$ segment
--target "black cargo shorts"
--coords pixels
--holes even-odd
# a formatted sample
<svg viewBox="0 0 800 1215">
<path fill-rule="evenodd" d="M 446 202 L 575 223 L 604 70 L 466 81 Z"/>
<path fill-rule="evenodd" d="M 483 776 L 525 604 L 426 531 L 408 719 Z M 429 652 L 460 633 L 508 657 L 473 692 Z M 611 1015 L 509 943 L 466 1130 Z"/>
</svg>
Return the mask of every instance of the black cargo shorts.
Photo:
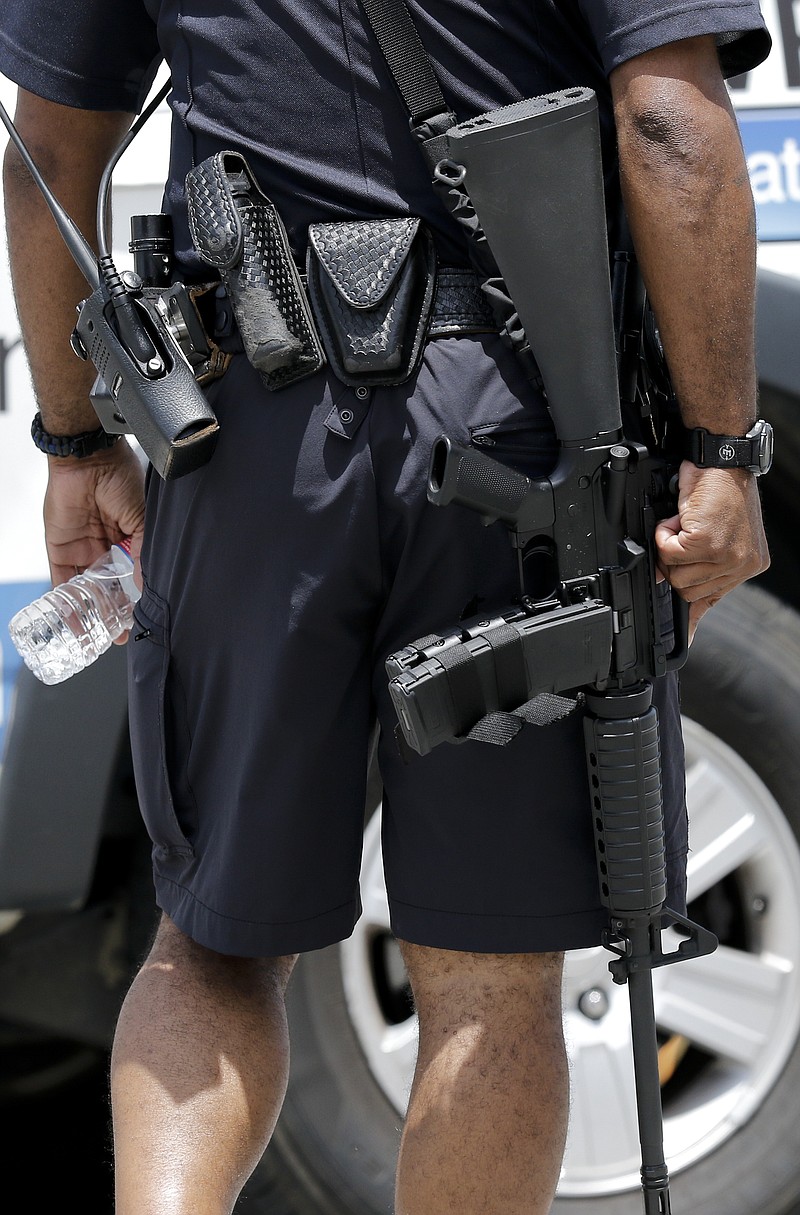
<svg viewBox="0 0 800 1215">
<path fill-rule="evenodd" d="M 249 956 L 289 954 L 323 947 L 349 935 L 361 911 L 358 886 L 369 746 L 379 721 L 385 870 L 394 933 L 419 944 L 477 952 L 537 952 L 597 945 L 608 917 L 599 900 L 580 713 L 548 727 L 526 725 L 509 745 L 446 744 L 407 763 L 398 754 L 384 664 L 387 655 L 423 635 L 446 629 L 481 607 L 506 607 L 518 592 L 514 555 L 502 524 L 485 527 L 475 513 L 461 506 L 435 507 L 425 500 L 430 446 L 442 432 L 540 476 L 554 463 L 555 443 L 549 418 L 499 339 L 487 334 L 431 340 L 419 375 L 403 386 L 360 394 L 323 372 L 271 394 L 241 354 L 208 393 L 221 425 L 218 447 L 207 466 L 172 483 L 149 478 L 143 569 L 146 582 L 129 643 L 131 732 L 139 802 L 153 843 L 157 903 L 188 936 L 219 952 Z M 682 748 L 676 681 L 669 675 L 655 689 L 661 724 L 671 907 L 683 910 L 687 839 Z"/>
</svg>

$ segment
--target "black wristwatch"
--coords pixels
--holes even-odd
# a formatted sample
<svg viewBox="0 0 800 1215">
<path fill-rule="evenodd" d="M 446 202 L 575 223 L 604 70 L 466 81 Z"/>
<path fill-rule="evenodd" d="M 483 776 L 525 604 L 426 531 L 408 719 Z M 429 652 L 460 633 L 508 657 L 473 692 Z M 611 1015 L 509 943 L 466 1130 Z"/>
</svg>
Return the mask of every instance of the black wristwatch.
<svg viewBox="0 0 800 1215">
<path fill-rule="evenodd" d="M 36 413 L 31 426 L 31 436 L 38 449 L 52 456 L 74 456 L 84 458 L 98 451 L 112 448 L 122 436 L 118 434 L 110 434 L 101 427 L 95 430 L 67 436 L 55 436 L 46 431 L 42 424 L 41 413 Z"/>
<path fill-rule="evenodd" d="M 773 456 L 773 427 L 765 420 L 758 420 L 745 436 L 715 435 L 703 428 L 687 429 L 684 457 L 701 468 L 744 468 L 756 475 L 762 475 L 769 471 Z"/>
</svg>

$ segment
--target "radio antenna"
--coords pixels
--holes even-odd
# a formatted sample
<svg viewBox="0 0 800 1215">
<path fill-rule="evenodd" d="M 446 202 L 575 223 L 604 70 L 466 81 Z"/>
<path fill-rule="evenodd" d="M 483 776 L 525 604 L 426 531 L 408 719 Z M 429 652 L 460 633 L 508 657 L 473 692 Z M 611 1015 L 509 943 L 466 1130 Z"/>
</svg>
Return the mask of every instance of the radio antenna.
<svg viewBox="0 0 800 1215">
<path fill-rule="evenodd" d="M 118 162 L 144 124 L 171 90 L 171 81 L 168 80 L 136 120 L 106 166 L 100 181 L 97 204 L 97 239 L 100 258 L 109 257 L 109 251 L 107 246 L 108 218 L 108 208 L 111 189 L 111 179 Z"/>
</svg>

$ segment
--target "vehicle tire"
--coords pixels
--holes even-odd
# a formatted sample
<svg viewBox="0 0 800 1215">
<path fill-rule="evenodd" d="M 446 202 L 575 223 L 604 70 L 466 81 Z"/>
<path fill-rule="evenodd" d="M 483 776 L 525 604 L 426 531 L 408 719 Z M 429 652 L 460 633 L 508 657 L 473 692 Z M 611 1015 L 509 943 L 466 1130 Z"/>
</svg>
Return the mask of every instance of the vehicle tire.
<svg viewBox="0 0 800 1215">
<path fill-rule="evenodd" d="M 729 595 L 703 622 L 682 675 L 690 820 L 690 916 L 714 929 L 721 946 L 712 956 L 662 968 L 653 974 L 661 1045 L 680 1047 L 674 1073 L 662 1090 L 666 1147 L 674 1210 L 704 1215 L 788 1215 L 800 1194 L 800 760 L 800 617 L 752 584 Z M 276 1138 L 247 1189 L 249 1215 L 374 1215 L 391 1212 L 394 1162 L 415 1052 L 415 1025 L 399 954 L 388 927 L 375 823 L 369 822 L 365 837 L 362 922 L 347 943 L 303 957 L 289 990 L 293 1056 L 289 1091 Z M 553 1215 L 639 1215 L 642 1208 L 625 989 L 609 983 L 606 950 L 568 955 L 565 1018 L 573 1069 L 573 1129 Z M 608 1011 L 594 1022 L 578 1011 L 578 998 L 589 987 L 607 995 Z"/>
</svg>

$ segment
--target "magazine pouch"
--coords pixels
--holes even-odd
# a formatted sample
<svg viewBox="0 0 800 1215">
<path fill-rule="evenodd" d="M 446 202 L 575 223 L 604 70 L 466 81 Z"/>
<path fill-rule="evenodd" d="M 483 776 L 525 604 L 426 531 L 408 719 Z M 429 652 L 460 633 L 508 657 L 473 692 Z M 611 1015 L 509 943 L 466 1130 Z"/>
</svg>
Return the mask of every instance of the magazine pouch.
<svg viewBox="0 0 800 1215">
<path fill-rule="evenodd" d="M 319 370 L 326 362 L 296 265 L 293 260 L 284 226 L 272 202 L 262 193 L 242 155 L 223 150 L 190 170 L 186 179 L 189 224 L 194 245 L 201 259 L 218 270 L 228 293 L 245 353 L 269 389 L 279 389 Z"/>
<path fill-rule="evenodd" d="M 436 262 L 431 234 L 417 217 L 394 218 L 312 224 L 309 228 L 307 279 L 309 296 L 328 360 L 337 377 L 348 386 L 398 385 L 409 379 L 421 360 L 434 295 Z"/>
</svg>

